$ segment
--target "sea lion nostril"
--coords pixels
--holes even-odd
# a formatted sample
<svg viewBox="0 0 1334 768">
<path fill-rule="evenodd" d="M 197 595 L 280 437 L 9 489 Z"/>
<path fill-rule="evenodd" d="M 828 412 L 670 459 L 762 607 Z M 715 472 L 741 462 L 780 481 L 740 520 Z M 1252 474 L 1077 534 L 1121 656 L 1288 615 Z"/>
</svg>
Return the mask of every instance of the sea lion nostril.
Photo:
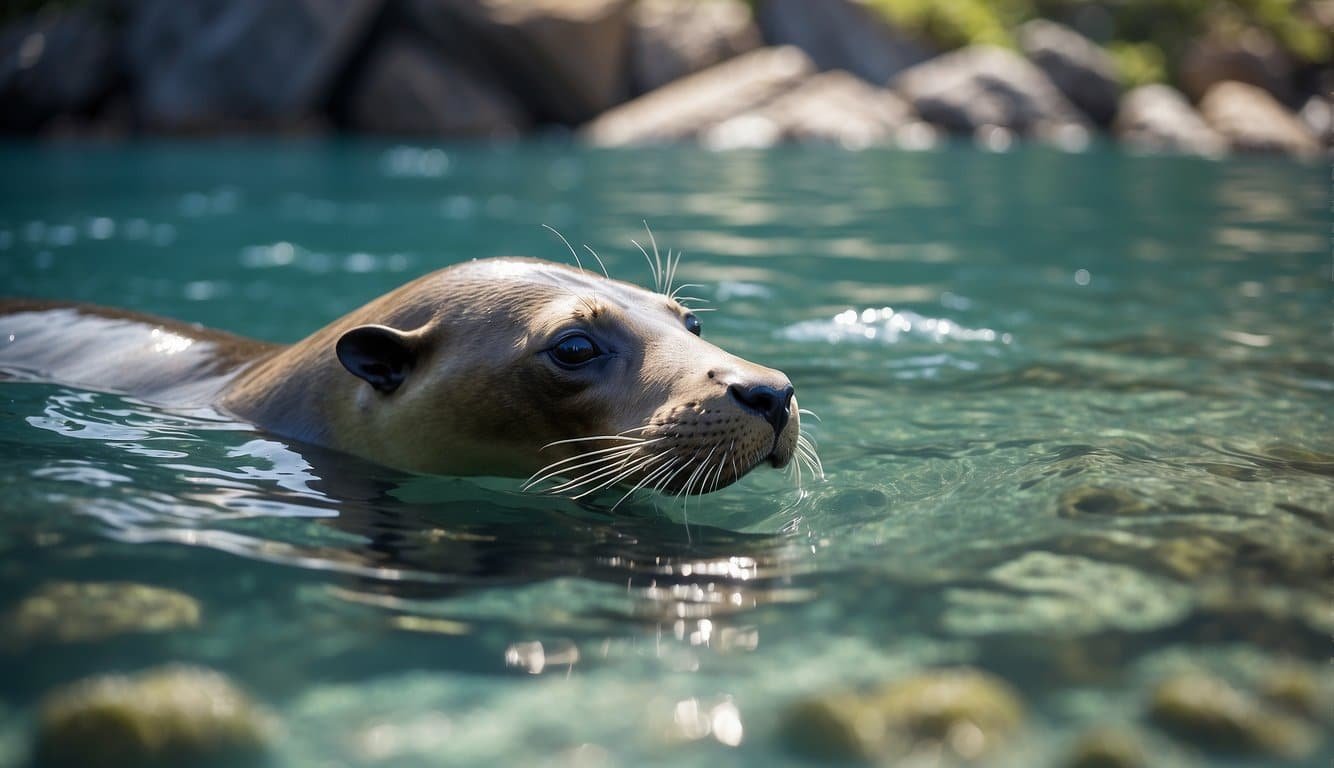
<svg viewBox="0 0 1334 768">
<path fill-rule="evenodd" d="M 734 384 L 728 387 L 729 394 L 746 408 L 757 413 L 772 425 L 776 436 L 782 432 L 788 422 L 790 405 L 794 392 L 793 386 L 788 385 L 781 389 L 766 385 L 740 385 Z"/>
</svg>

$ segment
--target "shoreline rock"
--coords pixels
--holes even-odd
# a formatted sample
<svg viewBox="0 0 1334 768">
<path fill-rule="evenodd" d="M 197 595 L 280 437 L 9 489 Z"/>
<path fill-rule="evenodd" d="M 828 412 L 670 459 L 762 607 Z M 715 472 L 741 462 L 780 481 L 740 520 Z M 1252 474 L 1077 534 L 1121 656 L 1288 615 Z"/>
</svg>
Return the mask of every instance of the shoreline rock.
<svg viewBox="0 0 1334 768">
<path fill-rule="evenodd" d="M 1020 48 L 1035 65 L 1044 72 L 1061 93 L 1097 125 L 1103 127 L 1110 125 L 1116 114 L 1121 96 L 1121 85 L 1112 57 L 1092 41 L 1072 29 L 1050 21 L 1039 19 L 1024 23 L 1016 32 Z"/>
<path fill-rule="evenodd" d="M 1319 143 L 1297 116 L 1288 110 L 1264 89 L 1236 81 L 1226 81 L 1212 86 L 1201 101 L 1200 110 L 1206 122 L 1227 139 L 1232 149 L 1238 152 L 1255 153 L 1278 153 L 1307 158 L 1317 156 L 1320 151 Z"/>
<path fill-rule="evenodd" d="M 1066 99 L 1041 70 L 1014 52 L 994 46 L 972 46 L 936 58 L 907 70 L 894 81 L 893 85 L 925 120 L 955 134 L 976 135 L 991 129 L 1003 129 L 1017 135 L 1059 141 L 1072 128 L 1087 137 L 1087 122 L 1077 108 Z"/>
<path fill-rule="evenodd" d="M 605 146 L 669 142 L 698 137 L 709 128 L 763 104 L 791 87 L 814 71 L 814 64 L 798 49 L 789 46 L 759 49 L 678 81 L 608 111 L 583 127 L 579 134 L 594 145 Z"/>
<path fill-rule="evenodd" d="M 805 0 L 764 0 L 756 5 L 757 21 L 769 45 L 791 45 L 803 50 L 819 70 L 845 70 L 873 84 L 883 85 L 910 67 L 920 64 L 937 53 L 931 46 L 910 37 L 890 24 L 882 15 L 861 0 L 822 0 L 816 3 Z"/>
<path fill-rule="evenodd" d="M 1160 84 L 1151 84 L 1135 88 L 1123 97 L 1112 127 L 1113 135 L 1127 146 L 1140 151 L 1157 153 L 1172 152 L 1217 157 L 1226 153 L 1227 145 L 1226 140 L 1204 121 L 1182 94 L 1168 86 Z"/>
</svg>

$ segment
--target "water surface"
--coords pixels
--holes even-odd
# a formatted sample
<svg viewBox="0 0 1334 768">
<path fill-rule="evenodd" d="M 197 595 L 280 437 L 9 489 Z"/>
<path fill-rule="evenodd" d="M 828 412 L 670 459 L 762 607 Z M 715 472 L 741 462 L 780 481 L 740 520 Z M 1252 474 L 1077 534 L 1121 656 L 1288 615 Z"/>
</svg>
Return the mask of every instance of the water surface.
<svg viewBox="0 0 1334 768">
<path fill-rule="evenodd" d="M 784 747 L 779 718 L 793 702 L 821 691 L 876 684 L 934 665 L 972 665 L 999 675 L 1022 693 L 1028 713 L 1019 740 L 992 758 L 995 765 L 1053 765 L 1085 728 L 1110 724 L 1136 728 L 1168 765 L 1214 762 L 1157 731 L 1142 716 L 1152 684 L 1172 669 L 1203 668 L 1252 689 L 1275 667 L 1295 664 L 1329 692 L 1334 506 L 1334 348 L 1327 168 L 1269 161 L 1131 157 L 1106 150 L 1075 156 L 1034 148 L 997 156 L 960 148 L 926 153 L 818 150 L 712 153 L 684 149 L 614 152 L 554 146 L 426 148 L 375 144 L 140 144 L 114 148 L 0 148 L 0 285 L 8 295 L 101 302 L 287 343 L 421 273 L 469 258 L 511 254 L 569 258 L 544 224 L 596 249 L 614 277 L 651 281 L 637 249 L 647 220 L 661 247 L 685 251 L 681 273 L 710 303 L 703 335 L 733 352 L 786 371 L 795 383 L 827 472 L 823 482 L 762 469 L 729 490 L 689 501 L 643 498 L 617 509 L 522 494 L 511 481 L 413 477 L 276 438 L 208 411 L 171 411 L 131 398 L 47 384 L 0 382 L 0 612 L 52 581 L 132 581 L 188 593 L 202 609 L 197 627 L 68 642 L 19 640 L 0 652 L 0 763 L 20 760 L 40 695 L 79 676 L 185 661 L 223 670 L 283 719 L 280 764 L 315 765 L 798 762 Z M 1328 739 L 1296 763 L 1325 766 L 1334 752 Z"/>
</svg>

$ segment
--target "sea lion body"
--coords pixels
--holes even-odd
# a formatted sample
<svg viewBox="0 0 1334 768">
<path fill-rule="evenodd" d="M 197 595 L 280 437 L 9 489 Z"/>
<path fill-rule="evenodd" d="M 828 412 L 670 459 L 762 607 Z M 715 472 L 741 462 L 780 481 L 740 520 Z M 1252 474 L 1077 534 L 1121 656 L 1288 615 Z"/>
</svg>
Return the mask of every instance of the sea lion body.
<svg viewBox="0 0 1334 768">
<path fill-rule="evenodd" d="M 801 424 L 791 385 L 783 374 L 729 354 L 697 336 L 698 322 L 690 310 L 668 296 L 563 265 L 520 257 L 471 261 L 428 274 L 359 308 L 293 345 L 274 345 L 175 321 L 105 308 L 26 301 L 0 303 L 0 373 L 128 394 L 174 406 L 211 405 L 280 435 L 358 455 L 395 468 L 430 474 L 532 476 L 581 492 L 620 483 L 679 493 L 705 492 L 730 484 L 761 462 L 783 467 L 795 453 Z"/>
</svg>

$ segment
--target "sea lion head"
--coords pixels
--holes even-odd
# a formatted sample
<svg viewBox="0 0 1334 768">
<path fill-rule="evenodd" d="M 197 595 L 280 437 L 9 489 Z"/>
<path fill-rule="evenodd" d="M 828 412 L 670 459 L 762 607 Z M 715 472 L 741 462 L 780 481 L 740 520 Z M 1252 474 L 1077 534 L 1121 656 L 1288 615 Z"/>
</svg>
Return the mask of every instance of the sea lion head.
<svg viewBox="0 0 1334 768">
<path fill-rule="evenodd" d="M 578 495 L 613 486 L 646 487 L 673 494 L 703 493 L 727 486 L 760 464 L 785 467 L 799 448 L 800 416 L 791 381 L 781 372 L 732 355 L 703 338 L 699 318 L 673 297 L 571 267 L 532 259 L 504 258 L 469 262 L 426 276 L 368 306 L 359 319 L 377 318 L 339 330 L 335 351 L 352 384 L 335 425 L 344 448 L 400 468 L 429 473 L 521 476 L 557 492 Z"/>
</svg>

